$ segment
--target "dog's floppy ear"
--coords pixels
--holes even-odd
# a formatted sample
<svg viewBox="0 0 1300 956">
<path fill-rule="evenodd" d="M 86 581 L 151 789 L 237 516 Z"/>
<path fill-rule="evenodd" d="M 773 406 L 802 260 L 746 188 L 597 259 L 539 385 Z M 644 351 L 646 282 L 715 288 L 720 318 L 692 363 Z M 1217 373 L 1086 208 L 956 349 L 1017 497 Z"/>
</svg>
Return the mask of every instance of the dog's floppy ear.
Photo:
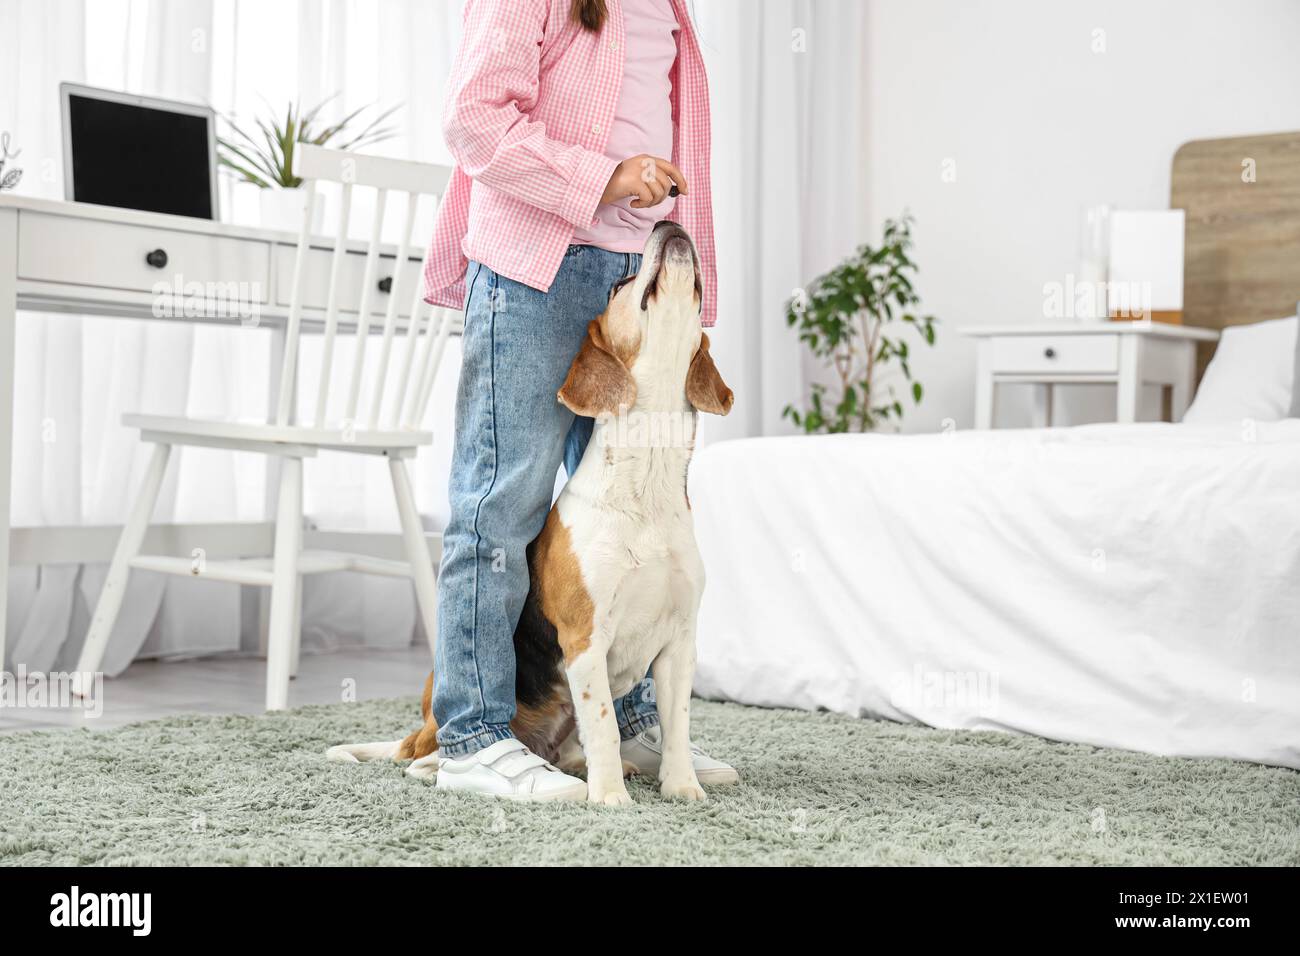
<svg viewBox="0 0 1300 956">
<path fill-rule="evenodd" d="M 686 394 L 689 401 L 697 410 L 714 414 L 727 415 L 733 406 L 734 394 L 721 377 L 709 353 L 710 344 L 707 334 L 702 333 L 700 344 L 692 359 L 688 372 L 686 383 Z"/>
<path fill-rule="evenodd" d="M 623 406 L 630 407 L 635 403 L 637 390 L 635 381 L 630 372 L 613 352 L 605 339 L 598 320 L 592 320 L 588 326 L 588 334 L 570 368 L 567 378 L 557 394 L 558 400 L 576 414 L 593 418 L 605 413 L 616 414 Z"/>
</svg>

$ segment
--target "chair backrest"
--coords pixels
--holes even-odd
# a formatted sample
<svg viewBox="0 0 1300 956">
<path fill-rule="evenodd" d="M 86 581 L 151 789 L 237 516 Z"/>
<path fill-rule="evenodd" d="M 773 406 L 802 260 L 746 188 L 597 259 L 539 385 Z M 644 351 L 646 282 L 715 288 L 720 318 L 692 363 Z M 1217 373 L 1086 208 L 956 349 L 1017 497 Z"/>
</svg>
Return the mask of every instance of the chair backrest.
<svg viewBox="0 0 1300 956">
<path fill-rule="evenodd" d="M 329 284 L 326 296 L 320 373 L 315 401 L 304 409 L 305 424 L 320 428 L 415 429 L 423 419 L 454 316 L 451 310 L 430 307 L 423 300 L 423 275 L 429 251 L 426 243 L 423 264 L 404 290 L 401 277 L 410 274 L 412 232 L 421 198 L 427 196 L 435 208 L 452 172 L 451 168 L 298 144 L 295 173 L 303 179 L 304 207 L 293 273 L 291 297 L 275 424 L 290 425 L 294 415 L 296 374 L 301 367 L 301 328 L 309 249 L 322 246 L 311 234 L 312 211 L 319 181 L 341 184 L 341 198 L 333 237 Z M 342 417 L 334 424 L 326 421 L 340 308 L 340 286 L 345 268 L 353 195 L 356 188 L 375 190 L 375 202 L 356 317 L 357 339 Z M 370 336 L 372 295 L 376 290 L 384 215 L 390 192 L 406 195 L 406 211 L 384 320 L 377 371 L 367 390 L 371 396 L 364 411 L 361 406 L 366 350 Z M 393 362 L 399 302 L 404 295 L 411 302 L 399 358 Z"/>
</svg>

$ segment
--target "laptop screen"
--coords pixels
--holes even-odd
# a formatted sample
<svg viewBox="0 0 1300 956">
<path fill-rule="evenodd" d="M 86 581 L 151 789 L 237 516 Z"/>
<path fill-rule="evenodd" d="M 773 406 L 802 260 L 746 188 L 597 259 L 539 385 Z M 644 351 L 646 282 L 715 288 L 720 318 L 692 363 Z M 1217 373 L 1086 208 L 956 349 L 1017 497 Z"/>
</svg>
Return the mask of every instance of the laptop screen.
<svg viewBox="0 0 1300 956">
<path fill-rule="evenodd" d="M 74 201 L 209 219 L 213 219 L 212 178 L 207 117 L 94 98 L 71 93 L 68 102 Z"/>
</svg>

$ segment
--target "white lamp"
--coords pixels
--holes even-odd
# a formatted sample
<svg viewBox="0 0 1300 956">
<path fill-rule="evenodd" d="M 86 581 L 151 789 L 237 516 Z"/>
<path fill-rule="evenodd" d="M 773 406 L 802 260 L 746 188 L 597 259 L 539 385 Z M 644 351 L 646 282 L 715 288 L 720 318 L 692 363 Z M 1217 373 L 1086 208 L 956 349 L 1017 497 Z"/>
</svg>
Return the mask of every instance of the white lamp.
<svg viewBox="0 0 1300 956">
<path fill-rule="evenodd" d="M 1109 310 L 1112 320 L 1150 320 L 1182 324 L 1185 211 L 1180 209 L 1153 211 L 1115 211 L 1111 212 L 1108 276 Z"/>
</svg>

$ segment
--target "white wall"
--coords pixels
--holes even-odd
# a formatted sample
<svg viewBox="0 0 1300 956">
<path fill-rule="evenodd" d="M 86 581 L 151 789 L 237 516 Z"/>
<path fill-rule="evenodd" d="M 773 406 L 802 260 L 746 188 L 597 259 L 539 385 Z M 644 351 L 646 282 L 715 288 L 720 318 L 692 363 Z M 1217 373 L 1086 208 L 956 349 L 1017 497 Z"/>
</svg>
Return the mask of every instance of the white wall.
<svg viewBox="0 0 1300 956">
<path fill-rule="evenodd" d="M 965 428 L 972 422 L 974 346 L 954 333 L 963 324 L 1043 320 L 1043 284 L 1077 270 L 1081 209 L 1099 201 L 1123 208 L 1168 208 L 1171 157 L 1187 140 L 1300 129 L 1300 3 L 1295 0 L 1050 0 L 870 0 L 867 47 L 867 203 L 874 231 L 882 219 L 910 208 L 916 217 L 918 284 L 926 309 L 943 320 L 938 347 L 913 364 L 928 393 L 922 405 L 908 411 L 906 430 L 935 430 L 949 417 Z M 1104 412 L 1111 401 L 1102 387 L 1077 386 L 1058 401 L 1058 420 L 1077 422 Z M 1008 424 L 1028 424 L 1028 396 L 1019 388 L 1001 391 L 999 421 Z M 940 179 L 944 159 L 955 160 L 956 182 Z M 1094 29 L 1105 30 L 1105 53 L 1093 53 Z"/>
</svg>

